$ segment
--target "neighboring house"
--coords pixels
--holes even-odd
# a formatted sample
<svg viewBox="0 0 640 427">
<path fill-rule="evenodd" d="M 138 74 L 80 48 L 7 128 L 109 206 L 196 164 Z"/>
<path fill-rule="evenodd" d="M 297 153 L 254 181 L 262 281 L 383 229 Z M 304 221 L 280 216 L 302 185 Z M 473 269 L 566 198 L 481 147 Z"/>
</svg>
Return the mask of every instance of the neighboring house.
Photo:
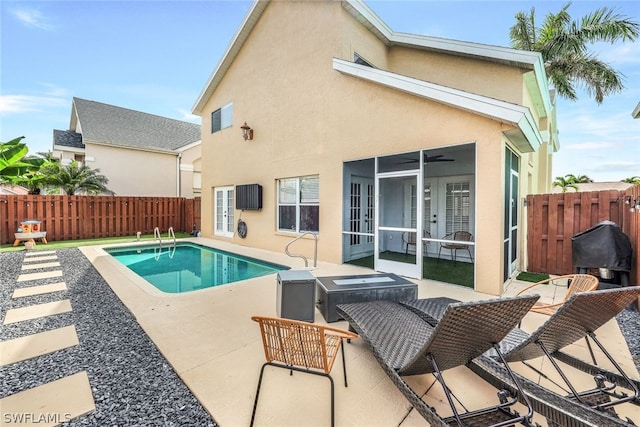
<svg viewBox="0 0 640 427">
<path fill-rule="evenodd" d="M 633 184 L 625 182 L 619 181 L 615 181 L 611 182 L 602 182 L 580 183 L 576 183 L 577 189 L 570 187 L 567 190 L 567 192 L 585 192 L 602 191 L 611 190 L 624 191 L 633 186 Z M 551 192 L 554 193 L 563 193 L 562 188 L 556 185 Z"/>
<path fill-rule="evenodd" d="M 541 56 L 537 53 L 392 31 L 363 1 L 255 2 L 192 109 L 202 117 L 202 207 L 202 235 L 249 246 L 282 252 L 288 242 L 307 231 L 318 233 L 318 260 L 340 263 L 371 257 L 376 270 L 423 278 L 423 251 L 435 258 L 444 235 L 460 230 L 472 232 L 475 242 L 467 244 L 474 256 L 475 290 L 500 295 L 505 280 L 526 266 L 524 196 L 551 190 L 552 153 L 558 149 L 555 113 Z M 237 191 L 241 206 L 250 207 L 258 187 L 239 187 L 245 184 L 261 184 L 261 210 L 234 210 Z M 313 257 L 313 240 L 305 236 L 289 249 Z M 410 257 L 405 244 L 417 236 L 424 236 L 423 245 L 412 245 Z M 235 232 L 239 218 L 246 224 L 246 238 Z M 253 139 L 243 139 L 244 123 L 254 129 Z"/>
<path fill-rule="evenodd" d="M 636 119 L 640 118 L 640 101 L 635 108 L 632 113 L 632 117 L 635 119 Z"/>
<path fill-rule="evenodd" d="M 109 179 L 108 188 L 120 196 L 135 196 L 192 197 L 200 195 L 200 160 L 201 154 L 200 125 L 73 97 L 69 131 L 54 130 L 53 153 L 65 164 L 74 160 L 85 163 L 93 169 L 100 169 L 100 173 Z"/>
<path fill-rule="evenodd" d="M 0 184 L 0 194 L 5 195 L 27 195 L 29 190 L 21 186 L 13 186 L 9 184 Z"/>
</svg>

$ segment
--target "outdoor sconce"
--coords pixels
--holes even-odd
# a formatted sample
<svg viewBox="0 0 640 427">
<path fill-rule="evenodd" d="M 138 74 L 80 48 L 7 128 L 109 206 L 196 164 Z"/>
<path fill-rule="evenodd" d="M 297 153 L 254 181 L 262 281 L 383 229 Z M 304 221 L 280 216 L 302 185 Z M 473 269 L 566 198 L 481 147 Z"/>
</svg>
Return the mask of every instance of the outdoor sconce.
<svg viewBox="0 0 640 427">
<path fill-rule="evenodd" d="M 245 121 L 243 126 L 241 126 L 241 128 L 243 132 L 243 137 L 245 141 L 248 140 L 252 140 L 253 138 L 253 129 L 249 127 Z"/>
</svg>

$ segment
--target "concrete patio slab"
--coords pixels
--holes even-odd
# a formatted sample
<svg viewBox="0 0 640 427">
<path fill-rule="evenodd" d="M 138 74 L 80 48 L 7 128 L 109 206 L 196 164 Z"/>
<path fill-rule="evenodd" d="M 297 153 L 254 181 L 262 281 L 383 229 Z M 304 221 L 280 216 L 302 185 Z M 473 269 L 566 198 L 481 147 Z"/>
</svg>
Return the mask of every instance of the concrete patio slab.
<svg viewBox="0 0 640 427">
<path fill-rule="evenodd" d="M 67 290 L 68 289 L 65 282 L 59 282 L 53 284 L 33 286 L 22 288 L 15 289 L 12 295 L 12 298 L 18 298 L 55 292 Z"/>
<path fill-rule="evenodd" d="M 45 354 L 71 347 L 79 344 L 75 326 L 71 325 L 69 326 L 55 329 L 22 337 L 0 342 L 0 366 L 3 366 L 29 359 Z"/>
<path fill-rule="evenodd" d="M 23 426 L 52 426 L 59 425 L 77 417 L 95 410 L 95 405 L 87 373 L 83 371 L 49 383 L 0 399 L 0 406 L 2 410 L 2 419 L 0 419 L 0 426 L 18 425 Z"/>
<path fill-rule="evenodd" d="M 55 270 L 53 271 L 33 273 L 28 273 L 22 274 L 17 278 L 17 282 L 23 282 L 28 281 L 45 279 L 49 278 L 62 277 L 63 273 L 61 270 Z"/>
<path fill-rule="evenodd" d="M 23 264 L 21 270 L 30 270 L 47 268 L 60 267 L 60 263 L 58 262 L 49 262 L 47 263 L 31 263 Z"/>
<path fill-rule="evenodd" d="M 55 254 L 55 250 L 40 250 L 36 251 L 27 251 L 25 254 L 25 258 L 28 257 L 36 257 L 40 256 L 47 255 Z"/>
<path fill-rule="evenodd" d="M 3 324 L 7 324 L 39 318 L 63 313 L 71 311 L 72 309 L 70 300 L 67 299 L 63 300 L 27 306 L 8 310 L 6 313 Z"/>
<path fill-rule="evenodd" d="M 29 263 L 32 262 L 38 262 L 54 260 L 58 259 L 57 255 L 53 254 L 54 255 L 36 256 L 37 255 L 29 256 L 25 256 L 23 260 L 23 262 Z"/>
</svg>

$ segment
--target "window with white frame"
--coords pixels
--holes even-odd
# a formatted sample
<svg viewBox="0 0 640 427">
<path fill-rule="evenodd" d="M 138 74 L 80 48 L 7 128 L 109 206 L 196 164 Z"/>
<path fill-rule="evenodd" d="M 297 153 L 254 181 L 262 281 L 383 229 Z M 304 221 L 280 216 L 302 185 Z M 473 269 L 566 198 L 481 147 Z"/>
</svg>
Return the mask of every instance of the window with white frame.
<svg viewBox="0 0 640 427">
<path fill-rule="evenodd" d="M 315 232 L 319 232 L 319 175 L 282 179 L 278 180 L 278 231 L 304 232 L 309 231 Z"/>
<path fill-rule="evenodd" d="M 212 112 L 211 121 L 211 134 L 221 130 L 226 128 L 231 127 L 232 123 L 233 115 L 233 103 L 229 103 L 221 108 L 216 110 Z"/>
</svg>

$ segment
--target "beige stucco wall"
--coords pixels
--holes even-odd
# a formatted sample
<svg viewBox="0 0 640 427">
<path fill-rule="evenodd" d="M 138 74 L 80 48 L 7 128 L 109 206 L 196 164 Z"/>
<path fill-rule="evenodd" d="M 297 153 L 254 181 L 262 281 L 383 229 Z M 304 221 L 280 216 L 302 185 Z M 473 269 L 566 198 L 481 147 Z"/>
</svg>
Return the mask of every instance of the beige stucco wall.
<svg viewBox="0 0 640 427">
<path fill-rule="evenodd" d="M 477 85 L 484 86 L 485 93 L 515 101 L 522 96 L 522 81 L 515 81 L 518 73 L 501 66 L 489 66 L 489 70 L 471 81 L 460 58 L 439 58 L 433 68 L 423 71 L 411 61 L 433 54 L 396 49 L 390 56 L 387 48 L 378 42 L 336 2 L 274 2 L 269 4 L 240 52 L 203 110 L 202 187 L 202 231 L 205 236 L 217 238 L 213 231 L 213 187 L 255 183 L 263 185 L 263 211 L 236 212 L 249 225 L 246 240 L 233 236 L 234 243 L 282 252 L 286 244 L 297 235 L 276 231 L 276 179 L 317 174 L 320 178 L 320 215 L 319 260 L 342 263 L 342 162 L 380 155 L 476 142 L 476 290 L 499 295 L 502 290 L 502 249 L 503 217 L 504 138 L 502 133 L 508 127 L 489 119 L 344 75 L 332 69 L 332 57 L 352 60 L 354 51 L 375 64 L 393 64 L 394 71 L 404 74 L 416 73 L 426 80 L 438 79 L 450 86 L 473 89 Z M 211 112 L 233 101 L 233 127 L 211 134 Z M 297 242 L 294 251 L 312 256 L 314 246 L 310 240 Z M 243 141 L 240 126 L 246 121 L 254 130 L 254 141 Z M 443 68 L 453 65 L 458 70 L 450 75 Z M 516 88 L 507 90 L 501 85 L 505 80 Z M 495 84 L 482 81 L 496 78 Z"/>
<path fill-rule="evenodd" d="M 95 144 L 85 141 L 86 148 L 85 153 L 87 158 L 93 158 L 93 162 L 88 160 L 87 165 L 93 169 L 100 169 L 100 173 L 109 179 L 108 188 L 113 191 L 119 196 L 148 196 L 175 197 L 177 193 L 177 170 L 176 155 L 146 151 L 125 149 L 103 145 Z"/>
<path fill-rule="evenodd" d="M 199 142 L 198 144 L 190 147 L 182 151 L 180 157 L 180 197 L 192 198 L 200 195 L 200 189 L 194 189 L 194 181 L 193 174 L 201 172 L 200 166 L 201 154 L 201 145 Z"/>
</svg>

